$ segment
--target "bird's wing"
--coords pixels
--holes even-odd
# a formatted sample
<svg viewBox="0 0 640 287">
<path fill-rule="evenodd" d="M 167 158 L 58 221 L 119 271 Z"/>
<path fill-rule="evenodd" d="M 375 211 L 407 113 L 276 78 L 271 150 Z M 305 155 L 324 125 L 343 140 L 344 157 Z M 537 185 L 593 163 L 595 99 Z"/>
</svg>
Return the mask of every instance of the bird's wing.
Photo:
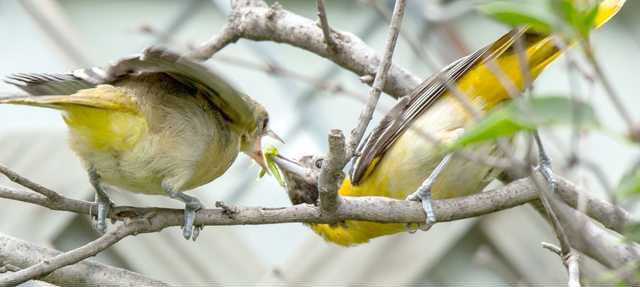
<svg viewBox="0 0 640 287">
<path fill-rule="evenodd" d="M 55 74 L 33 73 L 18 73 L 7 76 L 4 80 L 7 83 L 15 86 L 34 96 L 55 95 L 68 95 L 73 94 L 82 89 L 92 88 L 95 87 L 95 79 L 90 78 L 84 71 L 91 71 L 95 69 L 83 69 L 67 74 Z"/>
<path fill-rule="evenodd" d="M 106 69 L 107 81 L 112 81 L 128 75 L 142 73 L 152 73 L 156 72 L 165 73 L 169 75 L 183 84 L 205 92 L 209 99 L 216 107 L 220 111 L 232 122 L 238 125 L 251 128 L 256 124 L 254 120 L 252 102 L 248 97 L 233 87 L 224 79 L 210 69 L 199 63 L 164 49 L 156 47 L 152 47 L 144 50 L 141 54 L 123 59 Z"/>
<path fill-rule="evenodd" d="M 410 93 L 402 98 L 385 116 L 358 149 L 358 155 L 351 169 L 351 180 L 353 184 L 357 184 L 374 169 L 378 159 L 385 153 L 412 123 L 416 119 L 447 91 L 446 84 L 442 82 L 440 78 L 446 79 L 453 84 L 478 63 L 483 62 L 489 59 L 494 59 L 503 54 L 514 43 L 514 39 L 527 33 L 527 29 L 514 29 L 492 44 L 454 62 L 426 80 Z"/>
<path fill-rule="evenodd" d="M 68 95 L 73 94 L 83 89 L 92 88 L 99 84 L 111 83 L 131 75 L 136 75 L 144 73 L 166 73 L 183 84 L 205 92 L 211 102 L 229 119 L 234 123 L 244 127 L 252 128 L 256 125 L 253 114 L 252 101 L 245 95 L 234 88 L 225 80 L 210 69 L 198 63 L 162 48 L 152 47 L 146 49 L 141 53 L 120 60 L 106 68 L 97 68 L 79 69 L 67 74 L 14 74 L 7 77 L 4 81 L 15 86 L 34 96 L 55 95 Z"/>
</svg>

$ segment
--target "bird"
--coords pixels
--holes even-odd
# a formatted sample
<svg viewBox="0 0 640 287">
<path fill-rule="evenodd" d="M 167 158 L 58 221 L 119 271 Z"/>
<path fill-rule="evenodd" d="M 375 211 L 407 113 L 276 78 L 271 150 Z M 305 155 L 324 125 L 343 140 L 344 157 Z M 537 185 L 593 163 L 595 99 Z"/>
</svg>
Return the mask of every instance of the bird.
<svg viewBox="0 0 640 287">
<path fill-rule="evenodd" d="M 475 121 L 474 116 L 449 89 L 447 83 L 456 88 L 470 105 L 482 116 L 511 99 L 511 95 L 494 72 L 498 67 L 520 92 L 525 88 L 525 81 L 520 68 L 520 56 L 525 56 L 530 81 L 534 79 L 568 47 L 559 48 L 553 35 L 541 33 L 529 27 L 519 27 L 510 31 L 494 42 L 454 62 L 426 80 L 394 105 L 358 148 L 348 177 L 343 180 L 337 192 L 342 196 L 376 196 L 421 201 L 427 218 L 424 225 L 429 226 L 438 221 L 431 205 L 431 199 L 442 199 L 465 196 L 479 192 L 501 173 L 500 169 L 478 161 L 474 161 L 442 148 L 460 137 Z M 365 243 L 377 237 L 404 232 L 408 227 L 403 224 L 347 220 L 336 224 L 308 224 L 312 230 L 327 241 L 344 246 L 350 246 Z M 318 199 L 317 188 L 312 188 L 306 175 L 288 189 L 289 197 L 293 204 L 315 204 Z M 600 3 L 594 24 L 598 28 L 616 14 L 624 4 L 625 0 L 605 0 Z M 307 168 L 317 171 L 322 165 L 322 159 L 303 158 L 296 167 L 292 160 L 281 160 L 279 165 L 288 170 Z M 473 153 L 498 157 L 505 154 L 494 142 L 474 145 L 467 149 Z M 522 52 L 515 48 L 515 43 L 522 43 Z"/>
<path fill-rule="evenodd" d="M 280 139 L 269 127 L 269 114 L 263 106 L 231 85 L 223 78 L 206 66 L 161 47 L 152 46 L 139 53 L 122 59 L 104 68 L 81 69 L 65 74 L 18 73 L 8 76 L 4 81 L 23 90 L 29 95 L 0 98 L 0 103 L 41 107 L 59 110 L 69 130 L 69 146 L 81 160 L 88 173 L 91 184 L 96 191 L 97 212 L 96 229 L 103 234 L 106 229 L 106 219 L 113 204 L 104 189 L 110 187 L 136 193 L 168 196 L 185 203 L 183 233 L 185 239 L 196 239 L 202 226 L 194 226 L 196 212 L 204 206 L 197 198 L 184 193 L 210 182 L 224 174 L 241 151 L 264 167 L 261 151 L 261 140 L 264 135 Z"/>
</svg>

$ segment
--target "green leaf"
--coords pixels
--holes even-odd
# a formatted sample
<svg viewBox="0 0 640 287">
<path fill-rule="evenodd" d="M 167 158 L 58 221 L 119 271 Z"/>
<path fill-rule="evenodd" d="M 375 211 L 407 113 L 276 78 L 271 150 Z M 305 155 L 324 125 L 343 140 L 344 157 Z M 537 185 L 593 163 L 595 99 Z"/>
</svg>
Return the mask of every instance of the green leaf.
<svg viewBox="0 0 640 287">
<path fill-rule="evenodd" d="M 551 0 L 548 8 L 555 12 L 562 22 L 574 31 L 579 37 L 586 38 L 594 27 L 596 16 L 597 16 L 599 1 L 595 3 L 586 3 L 585 1 L 567 0 Z"/>
<path fill-rule="evenodd" d="M 264 161 L 267 168 L 260 171 L 259 177 L 263 177 L 267 171 L 271 174 L 282 187 L 286 187 L 286 183 L 278 166 L 273 160 L 273 157 L 277 156 L 279 152 L 275 146 L 271 145 L 267 145 L 262 152 Z"/>
<path fill-rule="evenodd" d="M 527 5 L 522 3 L 504 2 L 496 2 L 481 6 L 480 6 L 478 10 L 500 22 L 513 27 L 520 26 L 529 26 L 535 31 L 546 34 L 551 33 L 552 27 L 548 20 L 543 16 L 531 9 L 527 9 Z"/>
<path fill-rule="evenodd" d="M 617 195 L 623 198 L 631 196 L 640 196 L 640 164 L 635 165 L 621 180 L 616 190 Z M 640 235 L 640 227 L 638 232 Z"/>
<path fill-rule="evenodd" d="M 468 145 L 513 135 L 522 131 L 532 131 L 540 127 L 546 126 L 565 125 L 574 125 L 578 128 L 582 129 L 589 128 L 597 128 L 599 125 L 593 109 L 590 105 L 580 102 L 572 101 L 568 98 L 555 96 L 556 97 L 539 97 L 516 100 L 497 108 L 487 116 L 471 127 L 467 129 L 465 133 L 449 147 L 453 149 L 458 149 Z"/>
</svg>

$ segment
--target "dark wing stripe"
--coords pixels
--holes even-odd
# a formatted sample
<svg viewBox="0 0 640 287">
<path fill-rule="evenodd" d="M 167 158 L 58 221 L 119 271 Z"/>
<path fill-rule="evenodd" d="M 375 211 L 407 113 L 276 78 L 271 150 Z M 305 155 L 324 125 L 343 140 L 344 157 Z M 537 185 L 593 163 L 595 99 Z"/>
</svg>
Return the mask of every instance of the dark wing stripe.
<svg viewBox="0 0 640 287">
<path fill-rule="evenodd" d="M 514 29 L 492 44 L 458 60 L 446 67 L 437 74 L 429 78 L 422 83 L 408 95 L 402 98 L 381 121 L 379 126 L 375 128 L 359 148 L 359 154 L 354 163 L 351 170 L 351 181 L 355 186 L 361 181 L 373 160 L 381 156 L 387 151 L 412 123 L 416 119 L 447 91 L 447 85 L 441 81 L 438 74 L 442 75 L 450 83 L 454 83 L 458 80 L 477 63 L 502 54 L 513 42 L 513 38 L 525 34 L 527 29 Z"/>
</svg>

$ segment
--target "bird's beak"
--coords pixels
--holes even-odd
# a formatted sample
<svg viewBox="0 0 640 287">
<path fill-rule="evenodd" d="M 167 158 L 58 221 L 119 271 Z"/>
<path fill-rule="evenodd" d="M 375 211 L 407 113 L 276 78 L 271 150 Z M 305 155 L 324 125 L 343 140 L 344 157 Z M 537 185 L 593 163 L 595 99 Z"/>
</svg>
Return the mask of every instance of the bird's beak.
<svg viewBox="0 0 640 287">
<path fill-rule="evenodd" d="M 262 151 L 262 147 L 261 138 L 258 138 L 256 141 L 253 152 L 252 152 L 248 155 L 258 164 L 264 169 L 267 169 L 264 159 Z M 264 134 L 264 136 L 268 136 L 284 144 L 284 141 L 274 132 L 271 129 L 267 128 Z"/>
<path fill-rule="evenodd" d="M 285 141 L 272 130 L 269 128 L 267 128 L 264 135 L 267 136 L 268 136 L 282 143 L 283 144 L 285 144 Z"/>
<path fill-rule="evenodd" d="M 290 173 L 294 174 L 300 177 L 304 177 L 307 173 L 307 169 L 299 163 L 280 155 L 276 155 L 273 159 L 276 164 L 283 170 Z"/>
</svg>

